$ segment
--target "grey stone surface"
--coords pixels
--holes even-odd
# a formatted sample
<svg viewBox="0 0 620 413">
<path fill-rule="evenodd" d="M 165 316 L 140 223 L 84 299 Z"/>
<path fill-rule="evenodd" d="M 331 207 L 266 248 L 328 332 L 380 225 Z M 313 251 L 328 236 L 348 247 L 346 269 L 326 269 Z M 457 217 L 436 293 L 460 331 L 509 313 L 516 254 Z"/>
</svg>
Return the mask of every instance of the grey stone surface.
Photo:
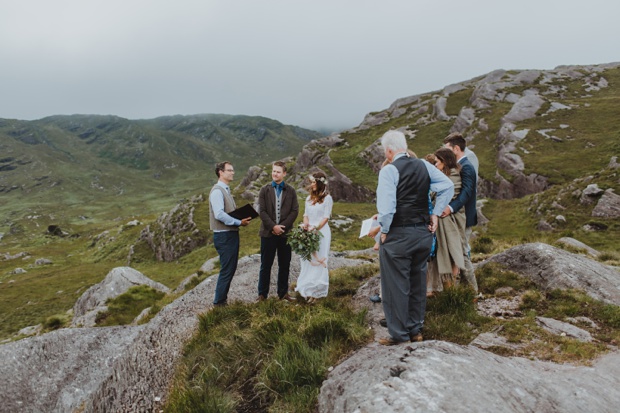
<svg viewBox="0 0 620 413">
<path fill-rule="evenodd" d="M 509 112 L 504 117 L 504 121 L 509 122 L 519 122 L 534 117 L 545 101 L 534 91 L 526 91 L 526 94 L 519 99 L 513 106 Z"/>
<path fill-rule="evenodd" d="M 540 287 L 548 290 L 558 288 L 562 289 L 571 288 L 581 289 L 594 298 L 611 304 L 620 305 L 620 272 L 616 269 L 585 257 L 562 250 L 543 243 L 531 243 L 517 246 L 496 255 L 480 264 L 480 268 L 491 262 L 500 263 L 514 272 L 530 278 Z"/>
<path fill-rule="evenodd" d="M 334 369 L 323 384 L 319 397 L 319 413 L 422 412 L 487 412 L 491 413 L 540 412 L 580 413 L 585 412 L 613 412 L 620 404 L 620 353 L 611 353 L 596 361 L 592 367 L 580 367 L 533 361 L 521 358 L 508 358 L 499 356 L 472 346 L 462 346 L 446 342 L 430 341 L 421 343 L 388 347 L 373 344 L 362 349 Z"/>
<path fill-rule="evenodd" d="M 597 257 L 600 253 L 600 252 L 577 240 L 573 238 L 569 237 L 563 237 L 557 240 L 558 243 L 573 247 L 582 250 L 592 257 Z"/>
<path fill-rule="evenodd" d="M 615 218 L 620 218 L 620 195 L 615 194 L 611 188 L 605 191 L 599 200 L 592 212 L 592 217 L 598 217 L 614 219 Z"/>
<path fill-rule="evenodd" d="M 478 335 L 470 344 L 471 345 L 483 349 L 487 349 L 491 347 L 502 347 L 512 349 L 517 349 L 523 346 L 525 344 L 509 343 L 505 337 L 490 332 Z"/>
<path fill-rule="evenodd" d="M 446 110 L 447 101 L 446 97 L 442 96 L 437 98 L 433 108 L 434 112 L 434 116 L 437 120 L 446 121 L 444 120 L 449 120 L 450 118 L 446 113 L 445 108 Z"/>
<path fill-rule="evenodd" d="M 121 358 L 124 351 L 135 339 L 143 327 L 116 327 L 69 329 L 64 329 L 6 344 L 0 346 L 0 412 L 56 412 L 61 413 L 78 411 L 83 404 L 113 371 L 112 367 L 117 359 Z"/>
<path fill-rule="evenodd" d="M 571 324 L 562 322 L 561 321 L 546 317 L 536 317 L 536 320 L 539 325 L 547 331 L 555 335 L 567 336 L 578 340 L 584 342 L 592 342 L 593 338 L 589 332 L 585 330 L 579 328 Z"/>
<path fill-rule="evenodd" d="M 184 346 L 194 333 L 198 322 L 197 315 L 211 309 L 217 276 L 212 276 L 165 307 L 148 324 L 125 327 L 83 328 L 64 329 L 0 346 L 0 410 L 4 412 L 146 412 L 159 411 L 165 402 L 170 385 Z M 256 298 L 257 277 L 260 265 L 260 255 L 241 258 L 229 295 L 229 301 L 253 302 Z M 330 255 L 329 269 L 364 264 L 366 260 L 355 258 L 356 253 L 348 254 L 339 253 Z M 294 255 L 291 265 L 291 282 L 295 282 L 300 269 L 299 257 Z M 271 293 L 275 294 L 277 264 L 273 270 Z"/>
<path fill-rule="evenodd" d="M 196 287 L 166 307 L 152 320 L 143 329 L 130 348 L 113 364 L 114 374 L 110 376 L 87 402 L 85 412 L 112 412 L 157 411 L 165 401 L 172 378 L 184 344 L 193 334 L 198 323 L 197 315 L 211 309 L 217 276 L 208 278 Z M 255 301 L 257 296 L 257 278 L 260 265 L 260 254 L 241 258 L 229 292 L 229 301 L 238 301 L 250 302 Z M 366 261 L 331 253 L 329 263 L 330 269 L 361 264 Z M 300 258 L 294 254 L 291 264 L 291 282 L 295 282 L 300 270 Z M 272 276 L 270 293 L 275 294 L 276 277 Z"/>
<path fill-rule="evenodd" d="M 147 285 L 157 290 L 168 293 L 170 289 L 163 284 L 155 282 L 136 270 L 130 267 L 117 267 L 110 271 L 106 276 L 103 281 L 89 288 L 76 302 L 73 308 L 74 312 L 74 318 L 71 326 L 94 327 L 96 315 L 101 311 L 105 311 L 107 308 L 105 303 L 109 299 L 114 298 L 124 293 L 131 287 L 141 285 Z"/>
<path fill-rule="evenodd" d="M 602 195 L 604 191 L 600 188 L 595 184 L 590 184 L 583 190 L 581 194 L 580 201 L 583 204 L 589 204 L 594 202 L 598 196 Z"/>
</svg>

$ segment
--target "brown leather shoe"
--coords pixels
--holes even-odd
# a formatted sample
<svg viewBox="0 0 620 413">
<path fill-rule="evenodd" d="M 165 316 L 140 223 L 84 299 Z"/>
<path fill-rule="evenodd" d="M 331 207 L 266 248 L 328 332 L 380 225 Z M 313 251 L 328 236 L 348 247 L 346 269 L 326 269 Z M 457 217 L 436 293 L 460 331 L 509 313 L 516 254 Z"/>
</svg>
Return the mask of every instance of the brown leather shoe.
<svg viewBox="0 0 620 413">
<path fill-rule="evenodd" d="M 378 343 L 382 345 L 388 346 L 397 345 L 403 343 L 402 341 L 397 341 L 393 338 L 391 337 L 387 337 L 389 338 L 383 338 L 378 340 Z"/>
<path fill-rule="evenodd" d="M 410 341 L 413 342 L 422 342 L 423 340 L 423 335 L 420 333 L 416 333 L 418 334 L 410 334 Z"/>
<path fill-rule="evenodd" d="M 265 301 L 266 299 L 266 297 L 262 295 L 259 295 L 257 301 L 258 302 Z"/>
<path fill-rule="evenodd" d="M 289 302 L 296 302 L 296 298 L 293 297 L 288 294 L 287 294 L 280 298 L 281 300 L 285 300 Z"/>
</svg>

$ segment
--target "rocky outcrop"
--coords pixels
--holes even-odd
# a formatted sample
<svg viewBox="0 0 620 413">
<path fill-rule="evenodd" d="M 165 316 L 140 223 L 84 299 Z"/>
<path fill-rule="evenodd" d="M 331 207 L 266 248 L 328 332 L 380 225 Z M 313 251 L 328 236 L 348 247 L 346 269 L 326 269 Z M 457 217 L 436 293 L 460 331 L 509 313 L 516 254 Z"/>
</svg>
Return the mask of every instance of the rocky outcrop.
<svg viewBox="0 0 620 413">
<path fill-rule="evenodd" d="M 615 194 L 611 188 L 606 190 L 600 198 L 597 204 L 592 212 L 592 217 L 598 217 L 612 219 L 620 218 L 620 195 Z"/>
<path fill-rule="evenodd" d="M 378 139 L 370 145 L 359 154 L 358 158 L 362 159 L 374 173 L 378 174 L 385 159 L 385 154 L 383 149 L 381 146 L 380 139 Z"/>
<path fill-rule="evenodd" d="M 581 204 L 585 205 L 594 203 L 604 192 L 598 185 L 594 183 L 595 184 L 590 184 L 581 192 L 580 201 Z"/>
<path fill-rule="evenodd" d="M 14 412 L 55 412 L 62 413 L 70 411 L 91 412 L 144 412 L 159 411 L 163 406 L 184 345 L 194 333 L 198 322 L 198 314 L 208 311 L 212 305 L 217 276 L 212 276 L 165 307 L 147 324 L 129 327 L 81 328 L 65 329 L 8 344 L 0 345 L 0 389 L 1 411 Z M 229 300 L 251 302 L 256 300 L 256 279 L 260 266 L 260 255 L 241 258 L 229 294 Z M 361 264 L 366 261 L 348 257 L 340 252 L 330 255 L 330 269 Z M 295 282 L 295 276 L 300 270 L 299 257 L 294 255 L 291 264 L 291 282 Z M 277 266 L 273 266 L 271 292 L 276 290 Z M 213 268 L 211 260 L 204 268 Z"/>
<path fill-rule="evenodd" d="M 546 317 L 536 317 L 536 322 L 544 329 L 552 334 L 560 336 L 564 336 L 576 339 L 583 342 L 591 342 L 594 340 L 590 333 L 587 331 L 570 324 Z"/>
<path fill-rule="evenodd" d="M 517 246 L 494 256 L 479 265 L 482 267 L 490 262 L 499 263 L 514 272 L 531 279 L 540 287 L 546 290 L 572 288 L 585 290 L 587 294 L 594 298 L 611 304 L 620 305 L 620 272 L 616 269 L 576 254 L 541 243 L 531 243 Z"/>
<path fill-rule="evenodd" d="M 307 175 L 320 171 L 326 174 L 328 181 L 328 190 L 335 201 L 356 202 L 368 201 L 374 199 L 374 192 L 363 186 L 355 183 L 347 176 L 334 166 L 333 162 L 329 155 L 330 149 L 345 144 L 345 141 L 336 134 L 308 143 L 297 156 L 295 163 L 291 165 L 287 174 L 286 182 L 295 187 L 300 195 L 306 194 L 305 186 L 309 184 Z M 239 186 L 243 188 L 243 198 L 253 203 L 258 195 L 261 185 L 269 181 L 270 173 L 259 168 L 250 168 L 248 175 L 244 177 Z"/>
<path fill-rule="evenodd" d="M 199 195 L 177 205 L 171 211 L 160 216 L 155 223 L 147 225 L 141 233 L 140 239 L 146 242 L 154 252 L 157 260 L 169 262 L 177 259 L 187 254 L 197 248 L 206 244 L 208 236 L 205 232 L 199 229 L 194 221 L 194 213 L 198 204 L 204 202 L 204 197 Z"/>
<path fill-rule="evenodd" d="M 592 257 L 596 257 L 600 255 L 600 252 L 577 240 L 573 238 L 569 237 L 561 237 L 557 242 L 576 249 L 581 250 L 585 252 Z"/>
<path fill-rule="evenodd" d="M 124 352 L 134 341 L 144 327 L 117 327 L 64 329 L 6 344 L 0 346 L 0 400 L 0 412 L 67 412 L 82 411 L 83 405 L 111 373 L 111 368 Z"/>
<path fill-rule="evenodd" d="M 496 335 L 488 334 L 467 346 L 435 341 L 386 347 L 373 343 L 355 353 L 332 371 L 322 386 L 319 398 L 319 411 L 324 412 L 476 411 L 503 412 L 555 411 L 609 411 L 620 402 L 620 353 L 611 353 L 595 361 L 592 367 L 582 367 L 498 356 L 478 347 L 512 346 Z M 210 309 L 217 276 L 207 279 L 163 309 L 148 324 L 132 327 L 66 329 L 0 346 L 0 357 L 8 362 L 0 363 L 0 397 L 9 411 L 41 411 L 60 412 L 78 410 L 85 412 L 110 412 L 156 411 L 162 408 L 184 344 L 192 335 L 198 322 L 197 315 Z M 590 294 L 610 302 L 620 302 L 617 270 L 544 244 L 529 244 L 498 254 L 496 262 L 506 263 L 514 271 L 530 277 L 544 288 L 583 288 Z M 256 275 L 260 265 L 260 255 L 241 258 L 228 299 L 251 302 L 255 300 Z M 372 304 L 367 297 L 379 292 L 379 276 L 375 276 L 360 288 L 353 301 L 357 308 L 366 308 L 370 325 L 376 327 L 382 315 L 381 305 Z M 564 335 L 586 341 L 590 339 L 586 331 L 564 322 L 538 316 L 537 322 L 553 334 Z M 335 253 L 330 256 L 330 268 L 358 265 L 366 261 L 348 257 L 377 253 L 367 250 L 349 254 Z M 299 273 L 299 258 L 293 257 L 291 275 Z M 201 269 L 208 272 L 214 268 L 214 260 L 208 260 Z M 271 288 L 274 292 L 277 269 L 274 265 Z M 386 335 L 386 329 L 376 329 L 376 339 Z M 601 284 L 609 291 L 600 292 Z M 517 312 L 518 300 L 513 304 Z"/>
<path fill-rule="evenodd" d="M 437 341 L 406 343 L 391 347 L 380 346 L 375 342 L 358 351 L 333 369 L 322 385 L 319 397 L 319 412 L 435 412 L 549 412 L 614 411 L 620 400 L 620 353 L 612 347 L 612 352 L 597 359 L 590 367 L 558 364 L 515 357 L 505 357 L 483 350 L 490 347 L 516 349 L 524 344 L 508 342 L 505 337 L 489 332 L 477 336 L 469 346 Z M 583 288 L 588 294 L 600 298 L 602 286 L 614 291 L 610 293 L 608 302 L 618 301 L 613 297 L 619 290 L 620 272 L 579 255 L 572 254 L 544 244 L 529 244 L 514 248 L 495 257 L 513 271 L 531 278 L 543 288 Z M 477 302 L 481 315 L 499 317 L 522 317 L 519 307 L 521 299 L 507 288 L 505 292 L 496 291 L 497 296 Z M 536 317 L 537 324 L 551 334 L 588 342 L 592 340 L 590 333 L 572 324 L 593 322 L 582 317 L 578 320 L 568 318 L 571 324 L 545 317 Z M 380 305 L 370 303 L 368 297 L 379 292 L 379 276 L 375 276 L 362 286 L 354 298 L 354 305 L 359 309 L 366 309 L 370 326 L 376 328 L 383 313 Z M 375 328 L 375 339 L 387 336 L 386 329 Z"/>
<path fill-rule="evenodd" d="M 592 367 L 580 367 L 533 361 L 527 359 L 502 357 L 472 346 L 462 346 L 446 342 L 431 341 L 415 344 L 386 347 L 373 344 L 359 351 L 334 369 L 322 386 L 319 398 L 319 413 L 340 412 L 344 413 L 383 412 L 507 412 L 602 412 L 613 411 L 620 403 L 620 353 L 609 354 L 596 361 Z"/>
<path fill-rule="evenodd" d="M 106 276 L 102 282 L 91 287 L 78 299 L 73 308 L 74 316 L 72 324 L 74 326 L 91 327 L 95 326 L 95 320 L 98 313 L 103 312 L 107 310 L 106 302 L 110 299 L 114 298 L 126 292 L 129 288 L 140 285 L 146 285 L 160 291 L 168 293 L 169 288 L 160 283 L 155 282 L 133 268 L 127 267 L 117 267 L 110 271 Z"/>
</svg>

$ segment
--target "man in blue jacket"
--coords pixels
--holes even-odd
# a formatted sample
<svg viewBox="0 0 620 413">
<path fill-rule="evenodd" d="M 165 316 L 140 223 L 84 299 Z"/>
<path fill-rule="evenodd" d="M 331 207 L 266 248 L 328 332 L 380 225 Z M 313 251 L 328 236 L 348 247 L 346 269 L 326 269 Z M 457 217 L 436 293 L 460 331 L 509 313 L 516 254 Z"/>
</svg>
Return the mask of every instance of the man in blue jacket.
<svg viewBox="0 0 620 413">
<path fill-rule="evenodd" d="M 465 153 L 466 149 L 466 142 L 464 138 L 460 133 L 456 132 L 449 135 L 444 139 L 444 146 L 452 150 L 461 166 L 461 178 L 462 184 L 460 193 L 443 211 L 442 217 L 448 216 L 452 213 L 458 212 L 461 208 L 465 207 L 466 223 L 465 238 L 463 241 L 463 252 L 466 270 L 464 275 L 466 280 L 477 293 L 478 287 L 470 257 L 469 248 L 469 242 L 472 232 L 472 227 L 477 225 L 476 193 L 477 181 L 477 172 Z"/>
</svg>

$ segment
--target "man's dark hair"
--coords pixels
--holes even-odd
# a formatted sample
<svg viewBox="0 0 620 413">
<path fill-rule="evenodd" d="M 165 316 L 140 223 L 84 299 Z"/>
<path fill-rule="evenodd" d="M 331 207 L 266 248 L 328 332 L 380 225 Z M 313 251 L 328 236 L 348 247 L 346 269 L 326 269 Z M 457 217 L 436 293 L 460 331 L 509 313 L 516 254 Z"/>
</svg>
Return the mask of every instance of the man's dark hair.
<svg viewBox="0 0 620 413">
<path fill-rule="evenodd" d="M 282 168 L 283 172 L 287 172 L 287 168 L 285 162 L 281 161 L 275 161 L 277 162 L 273 162 L 273 166 L 278 166 Z"/>
<path fill-rule="evenodd" d="M 220 176 L 220 172 L 225 170 L 227 164 L 230 165 L 231 165 L 231 163 L 227 161 L 222 161 L 224 162 L 220 162 L 215 165 L 215 172 L 217 177 L 219 178 Z"/>
<path fill-rule="evenodd" d="M 455 132 L 450 134 L 444 138 L 444 144 L 448 144 L 452 147 L 458 146 L 461 150 L 462 151 L 464 151 L 466 147 L 466 141 L 462 135 L 458 132 Z"/>
</svg>

